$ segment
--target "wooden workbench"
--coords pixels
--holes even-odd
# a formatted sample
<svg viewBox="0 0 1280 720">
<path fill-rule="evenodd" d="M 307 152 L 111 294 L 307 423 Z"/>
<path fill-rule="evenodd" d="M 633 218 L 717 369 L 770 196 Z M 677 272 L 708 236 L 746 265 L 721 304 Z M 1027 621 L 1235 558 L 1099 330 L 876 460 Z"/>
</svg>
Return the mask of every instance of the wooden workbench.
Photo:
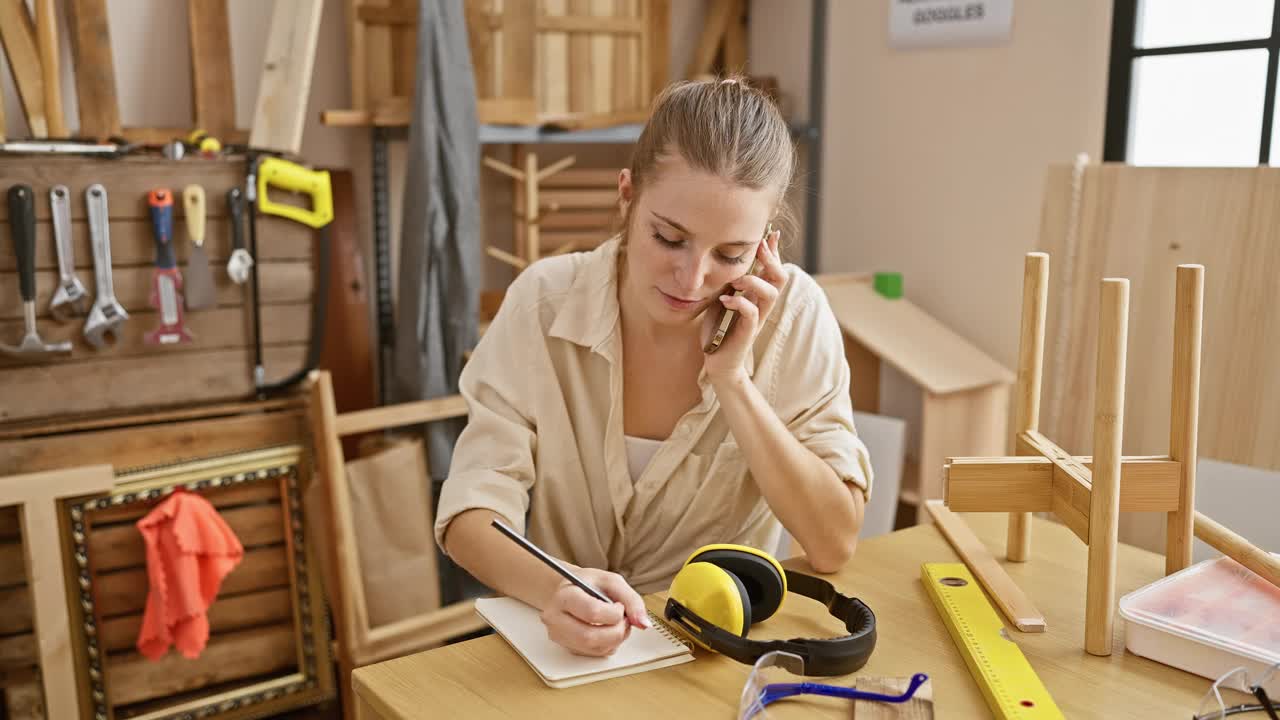
<svg viewBox="0 0 1280 720">
<path fill-rule="evenodd" d="M 372 718 L 454 717 L 481 718 L 649 717 L 728 718 L 736 716 L 739 694 L 749 668 L 724 657 L 701 652 L 693 663 L 567 689 L 548 689 L 502 639 L 493 635 L 355 670 L 353 682 L 364 712 Z M 1032 562 L 1005 566 L 1045 615 L 1048 627 L 1042 635 L 1011 632 L 1067 718 L 1123 718 L 1190 717 L 1211 681 L 1124 652 L 1123 622 L 1116 623 L 1115 653 L 1109 657 L 1089 656 L 1083 651 L 1084 582 L 1087 550 L 1061 525 L 1035 518 L 1036 543 Z M 921 562 L 958 562 L 954 552 L 932 525 L 921 525 L 865 541 L 848 567 L 832 579 L 844 592 L 864 599 L 877 615 L 879 640 L 873 657 L 859 674 L 902 677 L 925 671 L 932 680 L 936 718 L 989 717 L 988 708 L 919 579 Z M 751 637 L 831 636 L 841 629 L 819 604 L 799 597 L 787 602 L 777 615 L 754 629 Z M 1120 596 L 1163 576 L 1163 557 L 1128 546 L 1119 547 L 1117 589 Z M 851 717 L 848 701 L 808 696 L 769 707 L 771 717 Z M 998 547 L 1006 535 L 1005 514 L 965 515 L 989 547 Z M 650 595 L 649 607 L 658 612 L 664 600 Z M 802 559 L 786 563 L 797 570 L 808 568 Z"/>
</svg>

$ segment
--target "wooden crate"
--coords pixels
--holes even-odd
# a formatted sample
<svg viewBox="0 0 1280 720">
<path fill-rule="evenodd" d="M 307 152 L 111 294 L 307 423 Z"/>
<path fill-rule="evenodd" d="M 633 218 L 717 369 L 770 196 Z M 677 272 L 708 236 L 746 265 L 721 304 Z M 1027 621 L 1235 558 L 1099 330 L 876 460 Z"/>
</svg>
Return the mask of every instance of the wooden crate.
<svg viewBox="0 0 1280 720">
<path fill-rule="evenodd" d="M 582 128 L 643 121 L 652 98 L 668 81 L 669 0 L 466 0 L 466 11 L 480 121 L 486 123 Z M 352 110 L 325 113 L 329 124 L 407 125 L 414 88 L 417 8 L 410 0 L 347 0 L 349 54 L 352 80 Z"/>
<path fill-rule="evenodd" d="M 225 462 L 161 480 L 133 474 L 112 498 L 85 498 L 69 504 L 63 515 L 69 602 L 84 717 L 167 717 L 187 703 L 191 713 L 217 695 L 241 707 L 241 715 L 275 712 L 320 702 L 333 696 L 328 630 L 316 570 L 306 564 L 311 553 L 303 540 L 299 495 L 311 476 L 310 451 L 297 445 L 234 468 Z M 140 490 L 203 478 L 220 478 L 200 491 L 216 506 L 247 549 L 243 562 L 228 575 L 210 612 L 211 635 L 205 652 L 197 660 L 186 660 L 173 651 L 156 663 L 145 660 L 134 649 L 147 591 L 144 546 L 134 523 L 162 498 Z M 21 472 L 45 470 L 76 462 L 108 462 L 119 468 L 160 465 L 307 441 L 304 410 L 298 399 L 213 406 L 192 419 L 180 411 L 102 421 L 84 428 L 70 425 L 29 437 L 12 430 L 0 431 L 0 467 Z M 11 718 L 43 718 L 30 595 L 25 580 L 16 508 L 0 508 L 0 641 L 0 687 Z M 90 657 L 100 658 L 101 706 L 95 706 Z M 244 473 L 272 467 L 283 469 L 256 477 Z M 98 644 L 91 655 L 90 637 Z M 171 471 L 152 469 L 153 476 Z"/>
<path fill-rule="evenodd" d="M 143 159 L 90 160 L 67 158 L 0 160 L 0 191 L 22 182 L 32 186 L 37 196 L 37 328 L 46 341 L 72 340 L 72 354 L 0 358 L 0 423 L 248 398 L 252 395 L 252 317 L 249 286 L 232 284 L 224 268 L 232 247 L 225 192 L 244 183 L 245 161 L 233 159 L 168 161 Z M 206 247 L 217 295 L 216 307 L 184 315 L 195 340 L 191 343 L 167 346 L 145 345 L 143 335 L 155 327 L 158 313 L 149 305 L 155 252 L 146 194 L 153 188 L 169 187 L 177 198 L 188 183 L 204 186 L 207 199 Z M 313 282 L 314 231 L 298 223 L 260 214 L 258 218 L 258 264 L 262 298 L 262 334 L 268 381 L 296 371 L 304 361 L 309 333 Z M 116 345 L 98 351 L 83 339 L 83 317 L 59 324 L 48 313 L 49 302 L 57 286 L 58 274 L 48 195 L 52 185 L 64 184 L 70 189 L 76 272 L 92 300 L 96 293 L 84 198 L 86 187 L 100 182 L 108 193 L 114 293 L 129 314 Z M 23 312 L 5 202 L 0 205 L 0 339 L 15 344 L 23 332 Z M 180 200 L 174 209 L 174 240 L 180 268 L 185 272 L 190 243 Z"/>
</svg>

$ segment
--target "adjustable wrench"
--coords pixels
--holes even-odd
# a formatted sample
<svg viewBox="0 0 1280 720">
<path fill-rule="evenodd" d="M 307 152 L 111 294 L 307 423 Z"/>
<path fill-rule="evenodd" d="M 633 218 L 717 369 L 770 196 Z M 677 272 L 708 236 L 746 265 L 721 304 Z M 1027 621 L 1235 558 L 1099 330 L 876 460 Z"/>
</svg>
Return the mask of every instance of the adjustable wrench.
<svg viewBox="0 0 1280 720">
<path fill-rule="evenodd" d="M 94 263 L 97 295 L 84 327 L 84 334 L 89 343 L 100 349 L 106 346 L 108 333 L 113 343 L 118 336 L 119 327 L 129 316 L 115 297 L 112 283 L 107 198 L 106 188 L 99 184 L 93 184 L 86 189 L 86 201 Z"/>
<path fill-rule="evenodd" d="M 74 253 L 70 222 L 69 191 L 66 186 L 56 185 L 50 191 L 53 230 L 60 277 L 59 284 L 50 302 L 50 313 L 56 320 L 65 321 L 72 315 L 83 315 L 88 307 L 87 292 L 75 274 Z"/>
</svg>

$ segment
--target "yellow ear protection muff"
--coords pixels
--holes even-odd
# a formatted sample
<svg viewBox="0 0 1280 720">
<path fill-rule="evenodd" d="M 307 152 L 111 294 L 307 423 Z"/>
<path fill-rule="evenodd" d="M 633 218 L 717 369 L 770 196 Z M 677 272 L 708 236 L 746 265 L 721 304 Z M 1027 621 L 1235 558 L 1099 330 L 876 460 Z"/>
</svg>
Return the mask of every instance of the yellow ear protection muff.
<svg viewBox="0 0 1280 720">
<path fill-rule="evenodd" d="M 813 576 L 786 570 L 770 555 L 752 547 L 727 544 L 703 546 L 692 554 L 672 582 L 664 616 L 701 646 L 752 666 L 766 652 L 778 650 L 796 654 L 804 660 L 806 676 L 844 675 L 857 671 L 868 661 L 876 642 L 875 616 L 861 600 L 840 594 L 830 582 Z M 788 592 L 808 597 L 826 606 L 832 615 L 843 622 L 849 634 L 837 638 L 758 641 L 746 638 L 750 626 L 768 619 L 777 611 Z"/>
</svg>

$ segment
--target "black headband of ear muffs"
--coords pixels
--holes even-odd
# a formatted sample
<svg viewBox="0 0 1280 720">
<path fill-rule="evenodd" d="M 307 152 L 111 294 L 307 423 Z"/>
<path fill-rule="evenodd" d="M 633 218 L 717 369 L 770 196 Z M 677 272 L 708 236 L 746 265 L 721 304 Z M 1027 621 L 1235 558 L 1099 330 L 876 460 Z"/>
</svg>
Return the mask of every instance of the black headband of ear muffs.
<svg viewBox="0 0 1280 720">
<path fill-rule="evenodd" d="M 873 652 L 877 638 L 874 613 L 861 600 L 841 594 L 829 581 L 788 570 L 785 573 L 788 590 L 813 599 L 825 605 L 832 615 L 843 622 L 849 635 L 827 639 L 796 638 L 787 640 L 757 641 L 723 629 L 705 620 L 677 601 L 669 598 L 663 615 L 678 627 L 717 652 L 748 665 L 753 665 L 764 654 L 771 651 L 784 651 L 800 656 L 804 662 L 804 674 L 812 676 L 830 676 L 851 674 L 863 667 Z"/>
</svg>

